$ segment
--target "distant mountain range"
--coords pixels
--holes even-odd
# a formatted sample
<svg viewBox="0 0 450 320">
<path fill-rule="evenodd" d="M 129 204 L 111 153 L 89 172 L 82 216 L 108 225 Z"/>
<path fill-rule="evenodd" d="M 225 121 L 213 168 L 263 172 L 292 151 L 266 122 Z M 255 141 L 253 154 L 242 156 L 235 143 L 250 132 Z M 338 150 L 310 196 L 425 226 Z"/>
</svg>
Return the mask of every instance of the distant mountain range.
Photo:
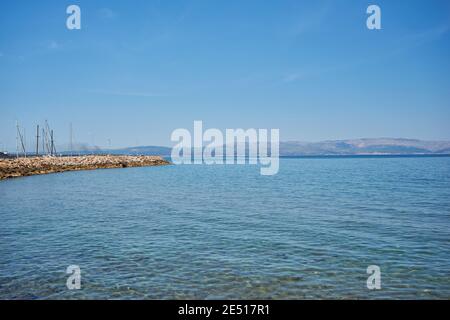
<svg viewBox="0 0 450 320">
<path fill-rule="evenodd" d="M 373 139 L 363 139 L 341 140 L 327 141 L 311 143 L 312 142 L 303 142 L 293 141 L 280 143 L 280 155 L 285 156 L 325 155 L 387 155 L 424 154 L 450 154 L 450 141 L 425 141 L 413 139 L 379 138 Z"/>
<path fill-rule="evenodd" d="M 280 156 L 310 156 L 333 155 L 407 155 L 430 154 L 450 154 L 450 141 L 425 141 L 413 139 L 383 138 L 370 138 L 366 139 L 334 140 L 318 142 L 306 142 L 294 141 L 280 142 Z M 142 146 L 111 150 L 103 150 L 101 151 L 116 154 L 136 154 L 153 155 L 170 156 L 171 152 L 171 148 L 167 147 L 153 146 Z"/>
<path fill-rule="evenodd" d="M 392 138 L 367 138 L 363 139 L 333 140 L 317 142 L 288 141 L 284 142 L 280 142 L 280 156 L 288 157 L 303 156 L 336 156 L 369 155 L 450 155 L 450 141 L 426 141 L 414 139 Z M 65 155 L 74 154 L 74 155 L 93 154 L 114 154 L 137 155 L 159 155 L 165 157 L 171 157 L 171 148 L 163 146 L 143 146 L 114 149 L 102 148 L 85 144 L 80 144 L 75 146 L 73 152 L 67 151 L 67 146 L 59 146 L 58 153 Z M 15 156 L 15 152 L 7 153 L 0 152 L 0 158 Z M 29 152 L 31 156 L 35 152 Z"/>
</svg>

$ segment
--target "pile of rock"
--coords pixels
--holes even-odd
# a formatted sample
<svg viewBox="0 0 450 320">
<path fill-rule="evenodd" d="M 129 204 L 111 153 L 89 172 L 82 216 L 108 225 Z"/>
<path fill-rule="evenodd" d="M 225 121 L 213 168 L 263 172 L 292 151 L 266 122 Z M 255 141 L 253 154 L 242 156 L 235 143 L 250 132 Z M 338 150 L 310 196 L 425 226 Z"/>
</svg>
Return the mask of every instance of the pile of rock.
<svg viewBox="0 0 450 320">
<path fill-rule="evenodd" d="M 67 171 L 82 170 L 88 170 L 106 168 L 115 168 L 134 167 L 149 166 L 166 165 L 170 163 L 161 157 L 157 156 L 132 156 L 110 155 L 91 155 L 87 156 L 59 157 L 27 157 L 4 159 L 0 159 L 0 179 L 50 173 Z"/>
<path fill-rule="evenodd" d="M 5 158 L 10 158 L 10 157 L 7 153 L 3 152 L 0 152 L 0 159 Z"/>
</svg>

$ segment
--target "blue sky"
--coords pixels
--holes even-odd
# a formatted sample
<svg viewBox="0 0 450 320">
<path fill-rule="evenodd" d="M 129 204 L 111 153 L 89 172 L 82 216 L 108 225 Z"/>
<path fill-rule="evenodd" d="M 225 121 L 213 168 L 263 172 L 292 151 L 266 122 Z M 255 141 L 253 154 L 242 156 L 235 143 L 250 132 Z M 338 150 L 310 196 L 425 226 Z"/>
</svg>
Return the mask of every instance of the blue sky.
<svg viewBox="0 0 450 320">
<path fill-rule="evenodd" d="M 75 141 L 105 146 L 109 138 L 113 147 L 140 145 L 170 145 L 170 133 L 177 128 L 192 128 L 194 120 L 203 120 L 205 128 L 279 128 L 281 139 L 309 141 L 369 137 L 396 137 L 450 140 L 450 1 L 343 1 L 232 1 L 153 1 L 149 0 L 135 1 L 56 1 L 1 1 L 0 6 L 0 143 L 11 150 L 15 150 L 15 120 L 27 128 L 27 140 L 31 141 L 35 125 L 47 119 L 55 131 L 57 143 L 62 144 L 69 140 L 69 122 L 73 123 Z M 366 8 L 371 4 L 380 5 L 382 12 L 382 30 L 371 31 L 366 28 Z M 82 30 L 66 29 L 66 7 L 71 4 L 80 5 L 82 14 Z"/>
</svg>

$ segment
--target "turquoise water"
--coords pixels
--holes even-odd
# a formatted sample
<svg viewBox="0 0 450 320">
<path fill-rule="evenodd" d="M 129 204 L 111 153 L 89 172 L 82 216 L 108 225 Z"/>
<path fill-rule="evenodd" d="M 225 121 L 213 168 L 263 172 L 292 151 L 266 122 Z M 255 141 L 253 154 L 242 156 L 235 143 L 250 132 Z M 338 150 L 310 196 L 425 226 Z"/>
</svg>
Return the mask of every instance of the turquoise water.
<svg viewBox="0 0 450 320">
<path fill-rule="evenodd" d="M 220 298 L 258 299 L 347 298 L 393 298 L 397 299 L 450 298 L 450 158 L 411 158 L 281 159 L 279 175 L 262 177 L 257 166 L 203 166 L 193 165 L 116 169 L 63 173 L 0 181 L 0 299 L 53 299 L 80 298 L 145 299 Z M 73 264 L 81 266 L 82 290 L 71 291 L 66 288 L 66 267 Z M 368 290 L 366 268 L 374 264 L 381 268 L 381 290 Z"/>
</svg>

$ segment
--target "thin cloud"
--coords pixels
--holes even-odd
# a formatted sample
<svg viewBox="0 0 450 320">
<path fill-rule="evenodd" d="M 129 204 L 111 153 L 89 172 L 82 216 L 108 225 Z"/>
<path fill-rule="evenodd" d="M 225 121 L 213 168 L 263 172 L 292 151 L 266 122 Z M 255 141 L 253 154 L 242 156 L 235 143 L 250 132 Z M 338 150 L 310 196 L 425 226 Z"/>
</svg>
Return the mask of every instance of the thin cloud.
<svg viewBox="0 0 450 320">
<path fill-rule="evenodd" d="M 419 32 L 405 35 L 400 38 L 398 46 L 390 51 L 380 55 L 365 57 L 333 66 L 325 67 L 318 67 L 302 73 L 292 72 L 282 76 L 282 81 L 286 83 L 291 83 L 313 77 L 317 77 L 332 72 L 343 72 L 352 68 L 358 68 L 368 64 L 372 64 L 395 57 L 396 56 L 404 54 L 418 47 L 426 45 L 431 42 L 440 40 L 450 29 L 449 25 L 443 25 Z"/>
<path fill-rule="evenodd" d="M 99 90 L 95 90 L 93 91 L 89 91 L 89 93 L 99 94 L 104 95 L 121 96 L 140 97 L 161 97 L 168 96 L 163 94 L 151 92 L 137 92 L 117 91 L 109 91 Z"/>
<path fill-rule="evenodd" d="M 290 31 L 291 35 L 295 37 L 300 36 L 300 35 L 313 29 L 317 29 L 330 15 L 332 12 L 332 4 L 328 1 L 321 4 L 313 10 L 309 10 L 308 12 L 302 14 L 302 16 L 298 18 L 298 20 L 293 26 Z"/>
<path fill-rule="evenodd" d="M 407 34 L 402 36 L 398 41 L 398 45 L 389 52 L 381 56 L 375 57 L 373 61 L 379 61 L 380 59 L 384 59 L 407 53 L 419 47 L 424 46 L 435 41 L 439 41 L 449 30 L 449 25 L 443 25 L 427 29 L 419 32 Z"/>
<path fill-rule="evenodd" d="M 303 78 L 304 78 L 305 75 L 304 74 L 296 73 L 292 73 L 283 77 L 283 82 L 289 83 L 294 82 Z"/>
<path fill-rule="evenodd" d="M 99 14 L 102 18 L 107 19 L 113 19 L 117 17 L 117 13 L 112 10 L 113 9 L 107 8 L 103 8 L 99 10 Z"/>
<path fill-rule="evenodd" d="M 51 41 L 50 41 L 47 47 L 48 49 L 53 50 L 59 49 L 62 46 L 59 43 L 54 40 L 53 40 Z"/>
<path fill-rule="evenodd" d="M 418 33 L 412 34 L 405 36 L 405 39 L 408 43 L 409 47 L 414 47 L 423 45 L 429 42 L 435 41 L 438 40 L 449 31 L 449 25 L 442 25 L 437 27 L 428 29 Z"/>
</svg>

